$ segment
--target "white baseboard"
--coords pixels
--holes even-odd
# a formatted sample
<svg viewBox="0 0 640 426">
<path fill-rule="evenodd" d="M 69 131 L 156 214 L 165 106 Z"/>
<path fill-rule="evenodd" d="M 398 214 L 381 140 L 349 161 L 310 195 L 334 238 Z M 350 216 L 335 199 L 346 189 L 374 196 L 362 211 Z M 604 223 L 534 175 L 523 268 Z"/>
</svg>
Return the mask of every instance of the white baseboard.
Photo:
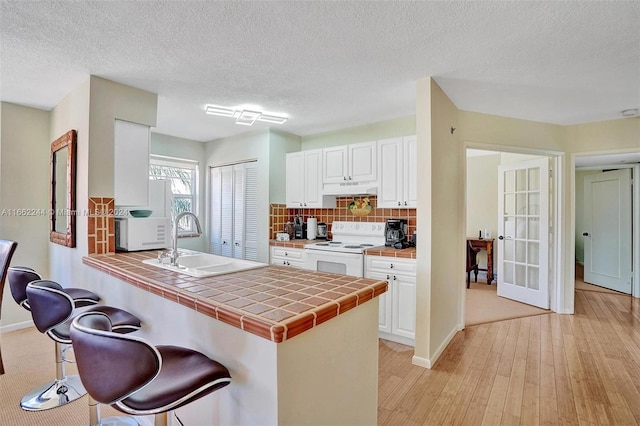
<svg viewBox="0 0 640 426">
<path fill-rule="evenodd" d="M 430 360 L 426 358 L 420 357 L 414 355 L 412 358 L 412 364 L 418 366 L 429 369 L 431 369 L 431 364 Z"/>
<path fill-rule="evenodd" d="M 0 333 L 6 333 L 18 330 L 27 328 L 35 326 L 32 320 L 28 320 L 23 322 L 11 324 L 4 326 L 0 327 Z"/>
<path fill-rule="evenodd" d="M 461 329 L 456 326 L 456 328 L 452 330 L 435 352 L 433 356 L 430 359 L 413 355 L 412 364 L 426 368 L 431 369 L 438 359 L 442 354 L 457 332 Z"/>
</svg>

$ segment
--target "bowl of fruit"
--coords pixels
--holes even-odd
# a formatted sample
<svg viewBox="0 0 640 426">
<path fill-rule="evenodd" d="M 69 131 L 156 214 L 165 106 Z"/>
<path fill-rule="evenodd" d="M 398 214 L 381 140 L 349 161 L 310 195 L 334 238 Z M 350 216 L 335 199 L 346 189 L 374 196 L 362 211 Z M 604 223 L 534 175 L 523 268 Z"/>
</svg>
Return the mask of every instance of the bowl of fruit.
<svg viewBox="0 0 640 426">
<path fill-rule="evenodd" d="M 355 199 L 349 204 L 348 208 L 351 213 L 355 216 L 365 216 L 371 213 L 373 208 L 368 197 L 359 199 Z"/>
</svg>

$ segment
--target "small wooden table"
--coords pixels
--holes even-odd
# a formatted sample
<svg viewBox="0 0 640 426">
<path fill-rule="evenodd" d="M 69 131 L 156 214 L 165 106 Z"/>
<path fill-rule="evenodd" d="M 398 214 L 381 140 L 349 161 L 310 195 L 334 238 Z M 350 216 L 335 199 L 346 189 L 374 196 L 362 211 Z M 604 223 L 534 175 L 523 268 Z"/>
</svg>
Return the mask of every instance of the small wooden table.
<svg viewBox="0 0 640 426">
<path fill-rule="evenodd" d="M 487 284 L 491 284 L 494 279 L 493 266 L 493 245 L 495 240 L 492 239 L 467 238 L 467 241 L 469 241 L 473 247 L 478 248 L 487 252 L 487 269 L 483 269 L 479 268 L 479 270 L 486 271 L 487 273 Z"/>
</svg>

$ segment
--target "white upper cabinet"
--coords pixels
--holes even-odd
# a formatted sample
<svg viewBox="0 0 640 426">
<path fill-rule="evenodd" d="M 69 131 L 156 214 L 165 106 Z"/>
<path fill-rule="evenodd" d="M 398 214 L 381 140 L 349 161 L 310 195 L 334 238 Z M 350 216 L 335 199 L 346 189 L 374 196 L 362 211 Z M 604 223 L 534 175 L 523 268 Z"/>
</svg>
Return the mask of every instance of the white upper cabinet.
<svg viewBox="0 0 640 426">
<path fill-rule="evenodd" d="M 335 207 L 335 197 L 323 196 L 322 191 L 322 167 L 323 161 L 322 150 L 313 150 L 290 153 L 286 155 L 286 204 L 288 208 L 330 208 Z"/>
<path fill-rule="evenodd" d="M 378 140 L 378 171 L 379 175 L 378 188 L 377 207 L 386 208 L 402 207 L 413 208 L 417 207 L 417 159 L 416 154 L 417 140 L 415 136 Z"/>
<path fill-rule="evenodd" d="M 150 127 L 148 126 L 121 120 L 115 120 L 114 129 L 114 196 L 115 204 L 119 206 L 144 206 L 149 204 L 149 161 Z"/>
<path fill-rule="evenodd" d="M 354 144 L 323 149 L 323 177 L 322 182 L 326 184 L 352 182 L 367 182 L 376 181 L 377 177 L 376 146 L 376 142 L 366 142 L 362 143 Z"/>
</svg>

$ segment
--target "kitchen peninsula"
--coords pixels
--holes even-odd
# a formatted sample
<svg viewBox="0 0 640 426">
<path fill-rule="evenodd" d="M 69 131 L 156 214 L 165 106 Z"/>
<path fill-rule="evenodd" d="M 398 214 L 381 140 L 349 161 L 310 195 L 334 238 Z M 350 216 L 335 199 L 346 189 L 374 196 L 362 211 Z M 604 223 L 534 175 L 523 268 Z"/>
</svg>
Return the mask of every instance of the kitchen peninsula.
<svg viewBox="0 0 640 426">
<path fill-rule="evenodd" d="M 83 258 L 90 288 L 104 296 L 105 302 L 135 312 L 143 321 L 142 336 L 157 344 L 173 344 L 187 346 L 201 351 L 225 365 L 231 372 L 232 384 L 224 389 L 176 411 L 185 424 L 281 425 L 316 424 L 377 424 L 378 296 L 387 290 L 387 282 L 276 266 L 271 266 L 205 278 L 197 278 L 143 264 L 143 260 L 156 257 L 157 251 L 92 256 Z"/>
</svg>

